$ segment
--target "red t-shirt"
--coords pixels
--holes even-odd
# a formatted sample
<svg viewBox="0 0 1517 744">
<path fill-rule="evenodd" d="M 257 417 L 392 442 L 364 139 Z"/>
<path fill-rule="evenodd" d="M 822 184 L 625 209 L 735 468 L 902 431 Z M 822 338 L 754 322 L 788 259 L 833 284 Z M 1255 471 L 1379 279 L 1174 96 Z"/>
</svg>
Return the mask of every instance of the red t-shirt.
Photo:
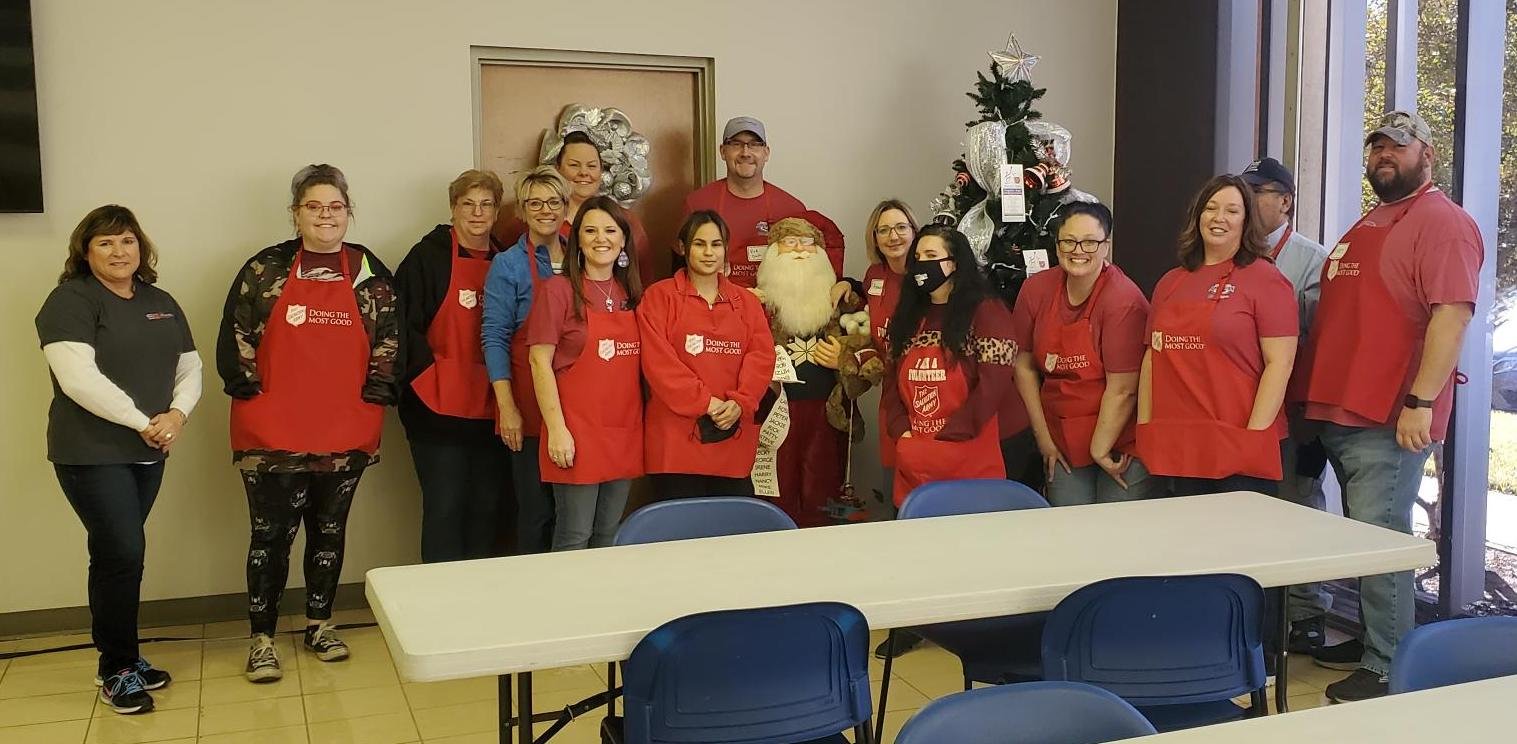
<svg viewBox="0 0 1517 744">
<path fill-rule="evenodd" d="M 1103 369 L 1108 373 L 1129 373 L 1139 371 L 1147 342 L 1146 330 L 1150 305 L 1140 289 L 1119 269 L 1112 264 L 1103 268 L 1104 282 L 1089 315 L 1094 343 Z M 1070 304 L 1064 288 L 1064 271 L 1055 267 L 1030 276 L 1020 288 L 1012 318 L 1015 336 L 1021 351 L 1031 353 L 1036 329 L 1040 324 L 1068 325 L 1076 321 L 1084 308 L 1084 303 L 1078 306 Z M 1051 299 L 1057 303 L 1050 312 Z"/>
<path fill-rule="evenodd" d="M 1414 203 L 1386 237 L 1380 257 L 1380 275 L 1389 294 L 1419 329 L 1399 398 L 1408 393 L 1420 366 L 1425 331 L 1435 304 L 1476 304 L 1479 287 L 1479 274 L 1484 259 L 1483 242 L 1473 218 L 1438 189 L 1431 189 Z M 1334 406 L 1308 403 L 1306 417 L 1356 427 L 1394 426 L 1399 409 L 1386 421 L 1372 421 Z M 1452 407 L 1453 378 L 1452 374 L 1435 399 L 1431 433 L 1433 440 L 1444 440 Z M 1388 221 L 1404 204 L 1397 202 L 1378 206 L 1365 217 L 1367 221 Z M 1330 371 L 1353 378 L 1384 373 L 1385 368 L 1351 370 L 1345 366 Z M 1339 340 L 1319 336 L 1313 340 L 1320 349 L 1331 350 Z M 1333 291 L 1333 280 L 1326 278 L 1326 265 L 1320 291 L 1325 298 Z M 1399 360 L 1384 360 L 1387 367 L 1399 364 Z"/>
<path fill-rule="evenodd" d="M 697 210 L 714 210 L 722 216 L 729 229 L 727 256 L 731 269 L 730 280 L 739 286 L 751 288 L 756 286 L 757 266 L 767 248 L 769 226 L 784 218 L 803 216 L 806 211 L 804 204 L 789 193 L 765 181 L 762 195 L 751 198 L 741 198 L 728 191 L 726 179 L 721 179 L 703 186 L 687 196 L 684 205 L 684 217 Z"/>
<path fill-rule="evenodd" d="M 1178 266 L 1163 276 L 1154 290 L 1152 308 L 1143 338 L 1148 339 L 1154 331 L 1154 320 L 1167 303 L 1204 301 L 1216 296 L 1218 282 L 1231 270 L 1232 274 L 1213 313 L 1208 348 L 1218 350 L 1241 371 L 1256 379 L 1262 375 L 1264 362 L 1260 338 L 1297 337 L 1299 329 L 1296 296 L 1291 284 L 1269 260 L 1259 259 L 1245 267 L 1237 267 L 1230 261 L 1200 267 L 1193 272 Z"/>
<path fill-rule="evenodd" d="M 607 312 L 606 301 L 608 294 L 616 312 L 632 312 L 624 309 L 627 293 L 616 278 L 603 281 L 584 280 L 584 295 L 583 316 L 576 319 L 573 306 L 573 291 L 566 276 L 554 275 L 540 286 L 541 294 L 535 296 L 527 321 L 527 345 L 555 345 L 552 367 L 555 372 L 573 365 L 584 349 L 588 327 L 588 312 Z"/>
</svg>

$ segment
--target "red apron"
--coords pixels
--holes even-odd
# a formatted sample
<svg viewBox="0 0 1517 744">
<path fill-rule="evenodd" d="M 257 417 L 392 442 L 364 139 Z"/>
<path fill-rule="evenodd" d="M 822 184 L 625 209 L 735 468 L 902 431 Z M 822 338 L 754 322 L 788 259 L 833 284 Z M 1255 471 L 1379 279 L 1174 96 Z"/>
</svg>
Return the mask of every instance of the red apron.
<svg viewBox="0 0 1517 744">
<path fill-rule="evenodd" d="M 441 304 L 427 331 L 426 336 L 434 362 L 411 382 L 412 388 L 424 404 L 435 413 L 462 418 L 494 420 L 495 410 L 492 391 L 484 361 L 481 339 L 484 282 L 490 266 L 490 260 L 460 256 L 459 245 L 454 232 L 451 247 L 452 253 L 450 279 Z"/>
<path fill-rule="evenodd" d="M 1282 417 L 1266 430 L 1247 430 L 1259 380 L 1240 369 L 1211 344 L 1212 316 L 1234 272 L 1231 267 L 1217 282 L 1214 298 L 1171 302 L 1157 297 L 1153 307 L 1153 338 L 1151 342 L 1151 421 L 1137 426 L 1137 450 L 1148 471 L 1156 475 L 1216 479 L 1239 474 L 1278 481 L 1282 476 L 1279 442 L 1283 432 Z"/>
<path fill-rule="evenodd" d="M 912 490 L 923 483 L 954 479 L 985 478 L 1005 479 L 1006 475 L 998 435 L 999 429 L 994 417 L 971 439 L 961 442 L 940 441 L 935 438 L 950 416 L 966 403 L 969 392 L 969 380 L 961 365 L 948 359 L 941 346 L 917 346 L 908 349 L 898 365 L 897 380 L 899 394 L 908 411 L 911 435 L 897 440 L 893 500 L 899 507 Z"/>
<path fill-rule="evenodd" d="M 650 473 L 681 473 L 746 478 L 751 472 L 756 452 L 759 426 L 753 423 L 753 412 L 749 411 L 738 421 L 736 434 L 720 442 L 701 443 L 697 418 L 681 416 L 655 397 L 647 403 L 645 443 L 646 470 Z M 753 350 L 745 346 L 750 333 L 742 311 L 731 301 L 719 302 L 709 311 L 685 312 L 685 304 L 699 299 L 682 294 L 676 298 L 676 309 L 666 336 L 679 355 L 679 360 L 713 391 L 736 390 L 744 358 Z M 731 292 L 747 292 L 730 284 Z M 756 302 L 756 298 L 748 297 L 741 300 Z"/>
<path fill-rule="evenodd" d="M 1042 373 L 1041 400 L 1050 435 L 1072 468 L 1084 467 L 1095 463 L 1089 452 L 1106 386 L 1105 372 L 1095 342 L 1093 328 L 1089 318 L 1108 279 L 1104 270 L 1076 319 L 1068 325 L 1060 322 L 1060 308 L 1067 294 L 1067 274 L 1056 292 L 1052 294 L 1049 305 L 1034 333 L 1032 351 L 1033 360 Z M 1130 421 L 1114 444 L 1113 451 L 1130 452 L 1135 438 L 1134 425 Z"/>
<path fill-rule="evenodd" d="M 510 348 L 510 386 L 513 398 L 522 417 L 524 437 L 529 437 L 543 429 L 540 408 L 536 398 L 530 365 L 526 318 L 522 318 L 512 337 Z M 542 289 L 543 281 L 539 278 L 536 248 L 527 239 L 528 268 L 532 286 L 532 302 L 535 303 Z"/>
<path fill-rule="evenodd" d="M 768 246 L 768 229 L 776 220 L 772 212 L 771 195 L 766 186 L 763 196 L 763 218 L 752 226 L 752 236 L 747 235 L 748 226 L 731 225 L 734 245 L 727 246 L 728 266 L 728 278 L 739 286 L 747 288 L 756 288 L 758 267 Z M 725 184 L 719 191 L 716 211 L 727 219 L 725 209 L 729 191 Z M 740 245 L 734 244 L 746 237 L 750 245 Z M 756 241 L 762 244 L 751 244 Z"/>
<path fill-rule="evenodd" d="M 1293 232 L 1293 228 L 1287 225 L 1282 236 L 1277 242 L 1269 254 L 1271 260 L 1277 259 L 1284 246 L 1290 238 Z"/>
<path fill-rule="evenodd" d="M 1403 207 L 1384 225 L 1366 225 L 1363 217 L 1344 235 L 1323 266 L 1321 295 L 1305 349 L 1297 363 L 1289 397 L 1292 401 L 1321 404 L 1340 408 L 1374 422 L 1393 422 L 1402 404 L 1413 359 L 1419 355 L 1425 328 L 1406 314 L 1387 289 L 1381 275 L 1383 245 L 1393 227 L 1431 186 L 1431 182 L 1407 199 Z M 1322 343 L 1330 343 L 1330 353 L 1319 355 L 1315 352 Z M 1347 259 L 1352 259 L 1351 269 L 1340 265 Z"/>
<path fill-rule="evenodd" d="M 882 359 L 889 358 L 888 322 L 897 304 L 902 280 L 902 276 L 893 272 L 885 263 L 870 266 L 865 277 L 866 303 L 871 325 L 871 334 L 874 347 Z M 882 396 L 879 408 L 879 453 L 883 467 L 892 468 L 895 463 L 895 441 L 890 437 L 883 424 L 887 419 Z"/>
<path fill-rule="evenodd" d="M 548 450 L 546 428 L 541 429 L 542 444 L 539 448 L 539 465 L 543 483 L 587 485 L 637 477 L 644 473 L 643 450 L 643 411 L 639 328 L 634 311 L 621 309 L 611 312 L 586 311 L 587 329 L 584 348 L 574 363 L 556 374 L 560 405 L 566 425 L 575 442 L 574 467 L 562 468 L 552 462 Z"/>
<path fill-rule="evenodd" d="M 360 316 L 348 266 L 347 246 L 340 248 L 342 281 L 303 280 L 299 273 L 302 252 L 298 250 L 281 295 L 272 310 L 255 356 L 262 392 L 250 400 L 233 400 L 231 408 L 231 443 L 234 450 L 273 450 L 313 454 L 333 454 L 357 450 L 372 454 L 379 449 L 384 407 L 361 400 L 371 354 L 371 343 Z"/>
</svg>

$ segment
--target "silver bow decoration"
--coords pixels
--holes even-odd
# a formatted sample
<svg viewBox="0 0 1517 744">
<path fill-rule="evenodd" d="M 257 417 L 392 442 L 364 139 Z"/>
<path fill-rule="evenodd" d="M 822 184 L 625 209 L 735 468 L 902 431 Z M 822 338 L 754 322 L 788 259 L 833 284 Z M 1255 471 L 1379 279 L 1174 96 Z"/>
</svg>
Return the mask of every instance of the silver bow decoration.
<svg viewBox="0 0 1517 744">
<path fill-rule="evenodd" d="M 985 265 L 987 251 L 997 225 L 996 221 L 987 213 L 987 201 L 983 200 L 967 211 L 957 225 L 957 230 L 967 238 L 974 253 L 980 265 Z"/>
<path fill-rule="evenodd" d="M 562 148 L 564 137 L 571 132 L 581 132 L 588 135 L 599 151 L 603 167 L 602 191 L 626 207 L 650 190 L 652 179 L 648 158 L 650 146 L 646 138 L 633 130 L 629 118 L 618 108 L 598 108 L 575 102 L 566 107 L 561 114 L 556 128 L 545 130 L 539 158 L 539 163 L 552 165 Z"/>
<path fill-rule="evenodd" d="M 971 176 L 987 193 L 987 200 L 983 200 L 969 209 L 958 222 L 957 228 L 968 239 L 975 254 L 982 264 L 997 223 L 985 210 L 989 195 L 999 197 L 1000 191 L 1001 167 L 1006 161 L 1006 123 L 1001 121 L 985 121 L 970 127 L 967 132 L 965 163 Z"/>
</svg>

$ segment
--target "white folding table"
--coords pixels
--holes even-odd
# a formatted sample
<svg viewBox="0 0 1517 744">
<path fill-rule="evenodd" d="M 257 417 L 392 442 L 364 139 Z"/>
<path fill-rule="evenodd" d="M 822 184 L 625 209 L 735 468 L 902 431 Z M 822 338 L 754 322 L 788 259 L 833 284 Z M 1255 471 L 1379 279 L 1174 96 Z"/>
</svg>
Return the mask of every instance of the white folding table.
<svg viewBox="0 0 1517 744">
<path fill-rule="evenodd" d="M 411 682 L 489 676 L 500 678 L 501 741 L 508 741 L 513 723 L 511 677 L 516 674 L 520 743 L 532 740 L 531 671 L 626 659 L 642 636 L 667 621 L 699 612 L 823 601 L 847 602 L 861 610 L 874 630 L 1045 611 L 1075 590 L 1103 579 L 1126 576 L 1231 573 L 1247 574 L 1268 589 L 1294 584 L 1418 568 L 1436 562 L 1435 546 L 1427 541 L 1246 491 L 1202 496 L 860 524 L 449 563 L 380 568 L 368 571 L 366 593 L 401 676 Z M 1287 671 L 1283 648 L 1277 670 L 1277 707 L 1284 711 Z"/>
<path fill-rule="evenodd" d="M 1256 718 L 1142 738 L 1143 744 L 1268 744 L 1321 741 L 1336 744 L 1426 744 L 1430 742 L 1489 742 L 1512 741 L 1517 725 L 1517 676 L 1511 676 L 1296 712 L 1287 715 Z"/>
</svg>

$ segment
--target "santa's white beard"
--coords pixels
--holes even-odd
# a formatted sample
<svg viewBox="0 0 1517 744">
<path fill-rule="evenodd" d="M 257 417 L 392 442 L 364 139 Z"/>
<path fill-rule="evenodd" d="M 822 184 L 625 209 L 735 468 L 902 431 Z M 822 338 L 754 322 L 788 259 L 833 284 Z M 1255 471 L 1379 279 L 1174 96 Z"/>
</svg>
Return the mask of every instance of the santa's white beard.
<svg viewBox="0 0 1517 744">
<path fill-rule="evenodd" d="M 757 286 L 764 294 L 764 301 L 773 313 L 781 329 L 794 336 L 809 337 L 824 328 L 832 320 L 833 310 L 830 293 L 837 277 L 826 256 L 821 252 L 780 254 L 776 246 L 771 246 L 760 264 L 757 276 Z"/>
</svg>

